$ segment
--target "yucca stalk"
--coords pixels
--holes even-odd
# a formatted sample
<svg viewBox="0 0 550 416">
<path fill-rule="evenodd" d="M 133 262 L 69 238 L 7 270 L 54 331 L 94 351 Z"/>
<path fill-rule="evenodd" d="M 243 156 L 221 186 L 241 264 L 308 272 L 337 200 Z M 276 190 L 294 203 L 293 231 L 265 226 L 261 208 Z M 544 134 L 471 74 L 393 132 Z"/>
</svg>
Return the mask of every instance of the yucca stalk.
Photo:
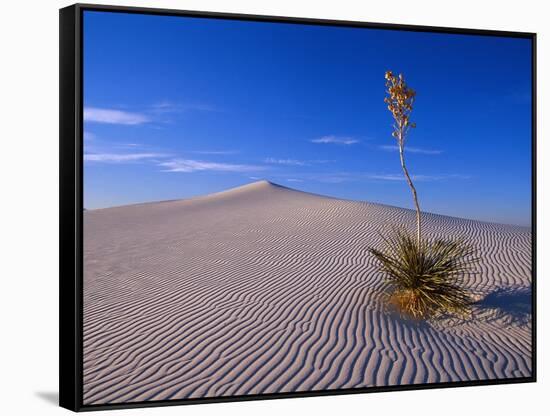
<svg viewBox="0 0 550 416">
<path fill-rule="evenodd" d="M 402 74 L 396 77 L 390 70 L 385 73 L 387 93 L 388 95 L 384 100 L 388 107 L 388 109 L 392 114 L 394 120 L 392 136 L 397 140 L 399 151 L 401 166 L 407 182 L 412 194 L 416 211 L 417 244 L 421 245 L 421 212 L 416 189 L 410 176 L 406 166 L 404 153 L 407 135 L 410 129 L 416 127 L 416 124 L 410 121 L 410 116 L 413 109 L 413 105 L 416 94 L 414 90 L 408 87 Z"/>
</svg>

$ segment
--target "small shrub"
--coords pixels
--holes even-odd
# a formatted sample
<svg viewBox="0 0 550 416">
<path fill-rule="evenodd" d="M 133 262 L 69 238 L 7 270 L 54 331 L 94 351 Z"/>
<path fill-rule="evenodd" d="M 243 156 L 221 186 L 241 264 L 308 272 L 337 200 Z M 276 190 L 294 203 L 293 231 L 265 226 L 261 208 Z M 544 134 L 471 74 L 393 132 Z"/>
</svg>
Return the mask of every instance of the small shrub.
<svg viewBox="0 0 550 416">
<path fill-rule="evenodd" d="M 476 251 L 462 240 L 435 240 L 431 241 L 424 239 L 419 242 L 416 238 L 410 236 L 406 231 L 396 229 L 389 237 L 383 237 L 385 246 L 382 250 L 374 249 L 369 249 L 376 259 L 381 270 L 385 275 L 390 285 L 389 301 L 402 315 L 416 319 L 429 319 L 448 314 L 464 316 L 468 315 L 472 301 L 463 283 L 463 277 L 472 272 L 472 266 L 479 260 L 473 256 Z"/>
</svg>

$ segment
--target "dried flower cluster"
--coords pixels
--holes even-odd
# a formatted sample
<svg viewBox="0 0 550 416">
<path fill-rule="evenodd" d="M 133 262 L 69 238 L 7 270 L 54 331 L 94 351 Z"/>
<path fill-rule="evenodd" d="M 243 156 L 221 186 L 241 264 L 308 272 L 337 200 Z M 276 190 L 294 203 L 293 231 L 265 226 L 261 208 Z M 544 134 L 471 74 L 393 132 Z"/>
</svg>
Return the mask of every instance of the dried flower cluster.
<svg viewBox="0 0 550 416">
<path fill-rule="evenodd" d="M 410 121 L 410 114 L 411 114 L 416 93 L 413 89 L 409 88 L 406 83 L 402 74 L 396 77 L 391 71 L 387 71 L 385 75 L 387 92 L 388 96 L 384 100 L 388 107 L 388 109 L 392 114 L 395 121 L 393 136 L 399 140 L 404 140 L 409 129 L 416 127 L 416 124 Z"/>
</svg>

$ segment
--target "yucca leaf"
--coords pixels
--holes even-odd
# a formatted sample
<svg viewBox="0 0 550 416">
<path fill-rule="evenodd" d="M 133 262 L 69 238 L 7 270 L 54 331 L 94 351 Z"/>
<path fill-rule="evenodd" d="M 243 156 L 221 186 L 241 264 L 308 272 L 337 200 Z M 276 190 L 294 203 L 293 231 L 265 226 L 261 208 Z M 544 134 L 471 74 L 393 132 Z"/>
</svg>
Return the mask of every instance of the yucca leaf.
<svg viewBox="0 0 550 416">
<path fill-rule="evenodd" d="M 381 236 L 385 248 L 381 249 L 370 248 L 370 251 L 377 261 L 380 270 L 384 275 L 390 285 L 390 302 L 398 307 L 401 313 L 416 318 L 430 319 L 443 314 L 464 314 L 468 312 L 471 305 L 471 300 L 466 287 L 465 279 L 473 274 L 473 267 L 479 259 L 475 257 L 476 251 L 464 241 L 459 239 L 451 240 L 430 240 L 424 239 L 419 242 L 405 231 L 395 228 L 389 235 Z"/>
</svg>

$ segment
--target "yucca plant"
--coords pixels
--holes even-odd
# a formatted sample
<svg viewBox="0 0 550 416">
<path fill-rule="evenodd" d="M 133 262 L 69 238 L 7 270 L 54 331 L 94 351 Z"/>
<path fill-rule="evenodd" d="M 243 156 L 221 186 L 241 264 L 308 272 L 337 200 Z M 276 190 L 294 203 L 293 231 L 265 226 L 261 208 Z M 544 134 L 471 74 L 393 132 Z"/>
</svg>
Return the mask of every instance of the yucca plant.
<svg viewBox="0 0 550 416">
<path fill-rule="evenodd" d="M 401 167 L 408 185 L 411 191 L 416 212 L 416 234 L 413 238 L 406 230 L 394 229 L 394 233 L 383 238 L 385 246 L 382 250 L 371 248 L 370 251 L 378 261 L 381 270 L 387 278 L 390 285 L 389 300 L 391 305 L 395 306 L 401 314 L 417 319 L 427 319 L 446 314 L 464 315 L 468 313 L 471 305 L 470 297 L 462 281 L 465 274 L 472 273 L 472 267 L 476 262 L 474 250 L 464 240 L 429 240 L 422 237 L 421 220 L 421 212 L 417 192 L 405 162 L 405 148 L 407 136 L 411 128 L 415 128 L 416 124 L 410 120 L 416 92 L 407 85 L 402 74 L 395 76 L 392 71 L 387 71 L 385 75 L 387 96 L 384 100 L 394 120 L 392 136 L 396 139 L 400 157 Z"/>
<path fill-rule="evenodd" d="M 471 299 L 463 283 L 463 276 L 472 272 L 472 267 L 478 260 L 475 256 L 475 250 L 462 240 L 447 241 L 439 239 L 431 241 L 425 239 L 419 244 L 417 240 L 404 230 L 394 229 L 394 233 L 382 238 L 386 247 L 380 250 L 372 248 L 369 250 L 378 261 L 382 272 L 387 276 L 387 280 L 390 286 L 389 297 L 389 304 L 397 309 L 402 315 L 416 319 L 429 319 L 448 314 L 463 316 L 468 314 L 472 303 Z"/>
</svg>

